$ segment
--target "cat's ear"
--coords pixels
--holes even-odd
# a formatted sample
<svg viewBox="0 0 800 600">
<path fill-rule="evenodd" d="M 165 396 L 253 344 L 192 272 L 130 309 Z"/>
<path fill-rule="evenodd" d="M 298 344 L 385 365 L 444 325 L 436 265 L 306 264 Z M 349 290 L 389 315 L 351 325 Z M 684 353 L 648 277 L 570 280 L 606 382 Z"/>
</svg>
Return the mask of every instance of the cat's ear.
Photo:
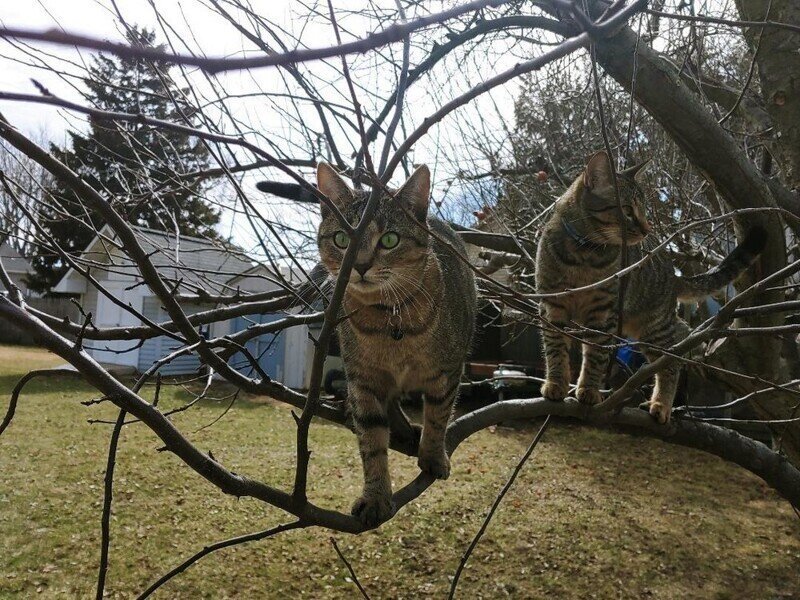
<svg viewBox="0 0 800 600">
<path fill-rule="evenodd" d="M 317 169 L 317 185 L 320 191 L 340 209 L 354 198 L 353 191 L 340 175 L 327 162 L 319 162 Z M 325 205 L 322 203 L 322 210 L 325 211 Z"/>
<path fill-rule="evenodd" d="M 643 178 L 645 169 L 650 163 L 652 159 L 647 159 L 647 160 L 626 169 L 621 172 L 621 175 L 625 177 L 636 181 L 637 182 L 641 182 Z"/>
<path fill-rule="evenodd" d="M 418 221 L 425 222 L 428 210 L 430 193 L 430 171 L 426 165 L 419 165 L 412 174 L 396 193 L 396 198 L 405 203 L 412 212 Z"/>
<path fill-rule="evenodd" d="M 610 159 L 605 151 L 600 151 L 591 156 L 587 163 L 584 172 L 584 186 L 589 189 L 595 189 L 603 187 L 613 186 L 613 178 L 611 170 L 612 168 Z"/>
</svg>

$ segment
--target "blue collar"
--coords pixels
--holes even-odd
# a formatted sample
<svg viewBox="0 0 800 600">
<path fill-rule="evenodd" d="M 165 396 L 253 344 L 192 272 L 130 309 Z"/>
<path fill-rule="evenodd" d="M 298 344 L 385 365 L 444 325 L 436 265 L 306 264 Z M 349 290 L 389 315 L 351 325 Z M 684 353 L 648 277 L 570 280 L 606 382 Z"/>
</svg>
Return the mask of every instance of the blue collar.
<svg viewBox="0 0 800 600">
<path fill-rule="evenodd" d="M 590 250 L 603 250 L 607 247 L 605 244 L 601 244 L 590 240 L 583 236 L 576 230 L 572 224 L 562 217 L 562 225 L 565 232 L 577 245 L 583 249 Z"/>
</svg>

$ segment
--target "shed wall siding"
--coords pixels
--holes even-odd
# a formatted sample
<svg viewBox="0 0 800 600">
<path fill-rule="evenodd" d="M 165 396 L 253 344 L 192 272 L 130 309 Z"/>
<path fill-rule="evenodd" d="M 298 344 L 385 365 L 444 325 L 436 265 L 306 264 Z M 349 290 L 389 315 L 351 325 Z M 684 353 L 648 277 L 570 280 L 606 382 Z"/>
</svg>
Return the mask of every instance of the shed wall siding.
<svg viewBox="0 0 800 600">
<path fill-rule="evenodd" d="M 179 342 L 166 336 L 159 336 L 145 341 L 140 349 L 139 354 L 138 370 L 143 372 L 150 368 L 155 362 L 177 350 L 180 346 Z M 201 366 L 201 362 L 196 354 L 192 353 L 177 358 L 158 370 L 164 375 L 183 375 L 196 373 Z M 143 315 L 154 322 L 167 321 L 167 317 L 158 299 L 152 296 L 146 296 L 143 303 Z M 184 307 L 186 314 L 190 315 L 206 308 L 198 305 Z"/>
<path fill-rule="evenodd" d="M 301 389 L 306 387 L 306 374 L 308 362 L 307 358 L 309 352 L 313 353 L 313 347 L 308 337 L 309 329 L 305 324 L 300 326 L 289 328 L 283 333 L 286 337 L 284 363 L 284 378 L 283 383 L 290 388 Z"/>
</svg>

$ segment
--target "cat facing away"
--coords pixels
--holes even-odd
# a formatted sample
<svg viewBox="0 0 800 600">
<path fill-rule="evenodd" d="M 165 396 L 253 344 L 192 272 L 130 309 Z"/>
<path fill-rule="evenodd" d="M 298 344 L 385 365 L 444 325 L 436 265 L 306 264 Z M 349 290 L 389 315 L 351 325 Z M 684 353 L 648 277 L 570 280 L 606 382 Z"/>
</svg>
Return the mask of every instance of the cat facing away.
<svg viewBox="0 0 800 600">
<path fill-rule="evenodd" d="M 583 172 L 556 202 L 553 214 L 543 230 L 536 256 L 536 287 L 539 294 L 555 293 L 595 283 L 619 271 L 623 234 L 609 158 L 605 152 L 598 152 L 589 159 Z M 745 238 L 718 266 L 703 274 L 690 277 L 678 277 L 670 260 L 661 251 L 630 274 L 624 296 L 622 332 L 624 336 L 642 341 L 644 355 L 652 362 L 661 355 L 655 348 L 668 348 L 686 336 L 689 327 L 676 314 L 678 300 L 695 300 L 708 296 L 734 280 L 758 257 L 766 243 L 766 230 L 758 226 L 750 229 Z M 600 389 L 606 374 L 610 353 L 608 347 L 617 331 L 618 278 L 596 289 L 540 299 L 540 312 L 548 325 L 543 330 L 546 377 L 541 393 L 547 400 L 560 401 L 567 395 L 571 379 L 569 354 L 570 338 L 557 330 L 574 329 L 577 324 L 588 331 L 579 334 L 582 340 L 582 364 L 577 381 L 576 396 L 581 403 L 593 405 L 602 401 Z M 645 214 L 644 195 L 639 184 L 643 163 L 615 175 L 625 222 L 625 239 L 630 264 L 656 245 L 646 238 L 650 227 Z M 669 420 L 678 382 L 679 366 L 675 363 L 656 374 L 654 389 L 646 408 L 662 424 Z"/>
<path fill-rule="evenodd" d="M 393 515 L 391 478 L 388 467 L 389 423 L 389 404 L 410 393 L 421 393 L 424 400 L 419 446 L 418 465 L 422 471 L 442 480 L 449 476 L 450 465 L 445 446 L 445 433 L 458 392 L 463 366 L 472 343 L 476 312 L 476 288 L 473 273 L 452 250 L 466 256 L 464 244 L 451 228 L 428 213 L 431 174 L 425 165 L 418 167 L 400 189 L 381 198 L 378 210 L 360 242 L 344 295 L 341 310 L 342 319 L 337 328 L 348 385 L 348 401 L 362 461 L 364 478 L 363 491 L 351 510 L 367 527 L 376 525 Z M 320 163 L 317 173 L 317 185 L 353 227 L 358 223 L 370 194 L 352 189 L 329 164 Z M 334 279 L 338 275 L 344 254 L 351 241 L 331 210 L 322 205 L 322 218 L 317 237 L 321 261 Z"/>
</svg>

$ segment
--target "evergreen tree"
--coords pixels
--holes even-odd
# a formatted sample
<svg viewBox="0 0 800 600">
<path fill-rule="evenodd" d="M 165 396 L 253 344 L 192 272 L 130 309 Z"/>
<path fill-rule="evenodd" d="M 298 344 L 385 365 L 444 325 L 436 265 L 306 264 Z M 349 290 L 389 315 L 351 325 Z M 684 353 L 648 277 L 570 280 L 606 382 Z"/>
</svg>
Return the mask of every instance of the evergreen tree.
<svg viewBox="0 0 800 600">
<path fill-rule="evenodd" d="M 51 147 L 52 153 L 77 173 L 91 186 L 105 195 L 121 215 L 132 224 L 156 229 L 173 231 L 176 225 L 184 235 L 216 236 L 214 227 L 219 221 L 219 212 L 202 199 L 203 182 L 181 179 L 180 174 L 205 168 L 208 164 L 208 151 L 192 136 L 139 123 L 123 123 L 90 117 L 88 133 L 69 131 L 70 148 Z M 193 111 L 183 100 L 185 92 L 170 77 L 171 65 L 163 62 L 101 55 L 93 61 L 85 81 L 88 91 L 86 98 L 91 105 L 101 110 L 140 114 L 181 123 Z M 54 241 L 66 252 L 78 253 L 84 250 L 104 223 L 99 214 L 86 205 L 70 190 L 57 182 L 50 191 L 53 206 L 44 209 L 40 220 Z M 33 261 L 35 273 L 30 286 L 39 291 L 50 290 L 67 271 L 67 264 L 55 253 L 43 251 Z M 135 29 L 127 35 L 129 44 L 154 47 L 155 34 L 145 29 Z"/>
</svg>

